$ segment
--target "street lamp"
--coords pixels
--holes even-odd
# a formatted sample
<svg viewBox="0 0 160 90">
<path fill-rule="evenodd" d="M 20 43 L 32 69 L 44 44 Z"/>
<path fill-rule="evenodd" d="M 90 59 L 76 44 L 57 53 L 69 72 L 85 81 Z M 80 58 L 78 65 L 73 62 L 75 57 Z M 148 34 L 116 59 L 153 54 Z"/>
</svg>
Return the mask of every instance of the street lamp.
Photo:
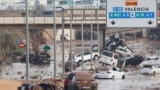
<svg viewBox="0 0 160 90">
<path fill-rule="evenodd" d="M 91 70 L 93 67 L 93 61 L 92 57 L 93 55 L 92 54 L 93 50 L 92 46 L 93 48 L 93 25 L 92 20 L 93 14 L 92 16 L 93 12 L 92 14 L 93 10 L 92 8 L 91 9 Z M 92 7 L 93 3 L 92 5 L 93 2 L 91 1 L 91 7 Z"/>
<path fill-rule="evenodd" d="M 83 0 L 81 0 L 81 39 L 82 47 L 81 45 L 82 50 L 81 48 L 82 57 L 82 61 L 81 66 L 82 64 L 82 70 L 84 70 L 83 64 L 85 63 L 83 62 L 84 60 L 84 46 L 83 41 L 84 43 L 83 36 L 83 31 L 84 33 L 83 28 L 83 9 L 82 8 L 83 4 Z"/>
<path fill-rule="evenodd" d="M 62 19 L 62 78 L 64 78 L 65 72 L 65 66 L 64 62 L 65 64 L 64 59 L 64 8 L 62 8 L 62 13 L 61 11 Z"/>
<path fill-rule="evenodd" d="M 71 63 L 71 73 L 73 70 L 73 64 L 72 51 L 72 12 L 73 8 L 72 10 L 73 7 L 71 5 L 72 3 L 73 5 L 73 0 L 69 3 L 71 3 L 70 5 L 70 53 L 71 57 L 70 55 Z"/>
<path fill-rule="evenodd" d="M 29 67 L 30 69 L 29 64 L 29 32 L 28 28 L 29 30 L 28 19 L 28 0 L 25 0 L 25 7 L 26 11 L 25 15 L 26 19 L 25 18 L 26 28 L 26 80 L 29 80 Z"/>
<path fill-rule="evenodd" d="M 54 39 L 53 43 L 54 47 L 54 78 L 56 78 L 56 72 L 57 74 L 56 68 L 57 70 L 56 63 L 57 65 L 56 54 L 56 23 L 55 19 L 56 17 L 55 4 L 55 0 L 51 3 L 53 3 L 53 8 L 54 16 L 53 20 L 54 24 L 53 28 L 54 27 L 53 31 Z"/>
</svg>

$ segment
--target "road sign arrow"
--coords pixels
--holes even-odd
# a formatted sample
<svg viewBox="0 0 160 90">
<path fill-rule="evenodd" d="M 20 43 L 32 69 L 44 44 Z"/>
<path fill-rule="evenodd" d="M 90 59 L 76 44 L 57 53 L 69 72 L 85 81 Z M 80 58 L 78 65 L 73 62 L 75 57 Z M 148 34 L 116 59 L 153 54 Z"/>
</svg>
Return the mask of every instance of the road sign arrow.
<svg viewBox="0 0 160 90">
<path fill-rule="evenodd" d="M 113 25 L 116 23 L 113 19 L 112 22 L 109 22 Z"/>
<path fill-rule="evenodd" d="M 150 25 L 153 23 L 150 19 L 148 22 L 149 26 Z"/>
</svg>

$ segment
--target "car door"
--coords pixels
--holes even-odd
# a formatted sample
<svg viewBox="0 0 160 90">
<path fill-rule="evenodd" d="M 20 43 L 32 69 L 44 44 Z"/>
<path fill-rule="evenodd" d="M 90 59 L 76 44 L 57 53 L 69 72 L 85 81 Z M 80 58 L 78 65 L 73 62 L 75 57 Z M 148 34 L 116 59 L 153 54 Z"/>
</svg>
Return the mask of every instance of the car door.
<svg viewBox="0 0 160 90">
<path fill-rule="evenodd" d="M 122 78 L 122 72 L 119 68 L 113 67 L 112 71 L 113 69 L 112 73 L 113 71 L 113 75 L 116 77 L 114 78 Z"/>
<path fill-rule="evenodd" d="M 70 81 L 68 89 L 70 90 L 74 90 L 75 77 L 74 75 L 71 81 Z"/>
<path fill-rule="evenodd" d="M 84 52 L 84 61 L 92 59 L 91 58 L 91 53 L 89 52 Z"/>
<path fill-rule="evenodd" d="M 160 65 L 158 65 L 157 68 L 157 73 L 160 73 Z"/>
<path fill-rule="evenodd" d="M 79 54 L 76 54 L 74 58 L 74 59 L 77 63 L 79 60 L 82 60 L 82 56 L 80 52 Z"/>
</svg>

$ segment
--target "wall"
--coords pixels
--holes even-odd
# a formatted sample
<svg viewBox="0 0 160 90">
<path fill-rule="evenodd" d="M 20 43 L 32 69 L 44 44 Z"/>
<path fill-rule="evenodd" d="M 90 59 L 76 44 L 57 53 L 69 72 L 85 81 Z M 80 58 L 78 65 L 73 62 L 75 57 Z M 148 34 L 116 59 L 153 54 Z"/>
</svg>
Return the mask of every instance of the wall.
<svg viewBox="0 0 160 90">
<path fill-rule="evenodd" d="M 62 33 L 62 29 L 58 29 L 56 37 L 56 40 L 61 41 L 60 37 Z M 64 35 L 68 34 L 69 38 L 70 36 L 70 29 L 65 29 L 64 31 Z M 73 29 L 72 30 L 72 40 L 75 40 L 75 34 L 76 36 L 75 31 L 77 30 Z"/>
</svg>

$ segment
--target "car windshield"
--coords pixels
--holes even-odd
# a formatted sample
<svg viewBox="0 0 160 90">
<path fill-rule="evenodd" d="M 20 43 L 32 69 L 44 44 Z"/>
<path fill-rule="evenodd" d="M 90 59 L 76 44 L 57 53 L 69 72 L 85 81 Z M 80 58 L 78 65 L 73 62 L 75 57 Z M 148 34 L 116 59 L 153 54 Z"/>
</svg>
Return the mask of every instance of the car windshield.
<svg viewBox="0 0 160 90">
<path fill-rule="evenodd" d="M 147 58 L 147 60 L 158 60 L 160 58 L 156 57 L 151 57 L 153 58 Z"/>
<path fill-rule="evenodd" d="M 67 78 L 67 79 L 72 80 L 72 79 L 75 74 L 74 73 L 70 73 Z"/>
<path fill-rule="evenodd" d="M 111 69 L 109 68 L 99 68 L 99 71 L 109 71 Z"/>
<path fill-rule="evenodd" d="M 153 66 L 151 65 L 145 65 L 142 67 L 147 68 L 151 68 Z"/>
<path fill-rule="evenodd" d="M 109 52 L 104 51 L 103 53 L 102 51 L 102 55 L 108 56 L 111 57 L 113 56 L 113 54 Z"/>
</svg>

